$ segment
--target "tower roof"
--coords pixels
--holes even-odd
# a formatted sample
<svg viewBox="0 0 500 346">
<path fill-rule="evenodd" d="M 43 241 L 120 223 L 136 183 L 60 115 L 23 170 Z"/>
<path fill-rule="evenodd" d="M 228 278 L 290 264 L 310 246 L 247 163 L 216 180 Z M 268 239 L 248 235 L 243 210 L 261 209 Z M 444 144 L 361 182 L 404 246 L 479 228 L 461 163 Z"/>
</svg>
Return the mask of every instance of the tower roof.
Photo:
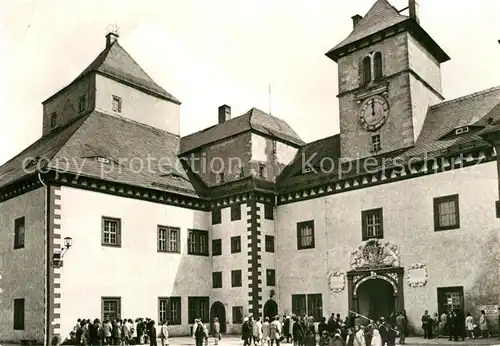
<svg viewBox="0 0 500 346">
<path fill-rule="evenodd" d="M 153 80 L 125 50 L 118 42 L 118 39 L 108 45 L 86 69 L 66 87 L 50 97 L 45 102 L 50 100 L 68 87 L 91 73 L 98 73 L 126 84 L 158 97 L 180 104 L 180 101 L 157 84 Z"/>
<path fill-rule="evenodd" d="M 440 63 L 449 60 L 448 56 L 430 36 L 425 31 L 416 21 L 408 16 L 403 15 L 386 0 L 377 0 L 366 14 L 358 23 L 348 37 L 334 47 L 325 54 L 335 62 L 341 56 L 345 49 L 362 40 L 376 34 L 399 25 L 401 25 L 412 32 L 415 36 L 436 58 Z"/>
</svg>

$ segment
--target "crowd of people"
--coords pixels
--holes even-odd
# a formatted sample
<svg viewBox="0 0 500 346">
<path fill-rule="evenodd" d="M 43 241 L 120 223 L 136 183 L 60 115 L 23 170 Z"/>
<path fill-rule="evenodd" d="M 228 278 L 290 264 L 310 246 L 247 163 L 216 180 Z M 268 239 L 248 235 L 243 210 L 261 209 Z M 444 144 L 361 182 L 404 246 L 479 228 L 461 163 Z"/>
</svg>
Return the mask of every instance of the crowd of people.
<svg viewBox="0 0 500 346">
<path fill-rule="evenodd" d="M 353 313 L 343 318 L 338 314 L 332 313 L 328 320 L 324 318 L 318 323 L 310 316 L 287 315 L 264 318 L 249 316 L 243 320 L 241 332 L 243 346 L 278 346 L 282 343 L 292 343 L 296 346 L 394 346 L 399 338 L 399 344 L 404 345 L 409 332 L 407 315 L 404 310 L 399 313 L 393 313 L 386 318 L 380 318 L 376 321 L 364 316 Z M 100 320 L 79 319 L 65 343 L 75 345 L 116 345 L 122 346 L 148 344 L 152 346 L 157 346 L 157 339 L 164 346 L 169 345 L 169 334 L 166 321 L 162 321 L 157 328 L 155 322 L 148 318 L 139 318 L 135 320 L 130 319 Z M 426 310 L 420 319 L 425 338 L 435 338 L 446 334 L 450 340 L 456 341 L 480 337 L 490 337 L 487 315 L 482 310 L 478 326 L 469 312 L 466 317 L 458 310 L 451 310 L 438 316 L 437 313 L 431 316 Z M 209 342 L 209 338 L 213 336 L 213 343 L 217 346 L 221 338 L 219 319 L 214 317 L 210 327 L 197 318 L 192 327 L 192 336 L 195 340 L 196 346 L 206 346 Z"/>
</svg>

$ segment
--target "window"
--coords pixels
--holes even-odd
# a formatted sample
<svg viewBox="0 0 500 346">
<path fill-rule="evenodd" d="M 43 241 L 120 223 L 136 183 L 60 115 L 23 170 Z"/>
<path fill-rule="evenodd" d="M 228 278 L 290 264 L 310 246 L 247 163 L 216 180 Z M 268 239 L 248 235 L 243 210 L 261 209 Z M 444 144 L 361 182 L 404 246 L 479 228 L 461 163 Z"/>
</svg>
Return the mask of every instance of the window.
<svg viewBox="0 0 500 346">
<path fill-rule="evenodd" d="M 231 286 L 234 287 L 242 287 L 242 271 L 240 270 L 232 270 L 231 273 Z"/>
<path fill-rule="evenodd" d="M 371 147 L 370 152 L 373 153 L 377 153 L 382 150 L 381 145 L 381 139 L 379 134 L 371 136 Z"/>
<path fill-rule="evenodd" d="M 377 80 L 381 78 L 382 78 L 383 74 L 382 60 L 382 56 L 381 52 L 376 52 L 374 55 L 374 79 Z"/>
<path fill-rule="evenodd" d="M 102 219 L 102 245 L 121 247 L 121 219 L 116 219 L 104 217 Z"/>
<path fill-rule="evenodd" d="M 276 286 L 275 274 L 275 270 L 273 269 L 267 269 L 266 272 L 266 285 L 269 286 Z"/>
<path fill-rule="evenodd" d="M 265 178 L 265 165 L 261 164 L 260 164 L 258 168 L 259 170 L 258 176 L 261 178 Z"/>
<path fill-rule="evenodd" d="M 217 173 L 216 178 L 216 183 L 219 184 L 223 184 L 224 182 L 224 173 Z"/>
<path fill-rule="evenodd" d="M 301 294 L 297 295 L 292 295 L 292 314 L 299 316 L 308 315 L 313 317 L 317 321 L 321 320 L 323 316 L 322 307 L 322 294 L 307 294 L 309 295 Z"/>
<path fill-rule="evenodd" d="M 181 325 L 181 297 L 172 297 L 164 298 L 160 297 L 158 300 L 158 311 L 159 309 L 158 321 L 168 321 L 168 325 Z"/>
<path fill-rule="evenodd" d="M 22 217 L 17 219 L 14 222 L 14 249 L 24 248 L 25 242 L 25 219 L 26 218 Z"/>
<path fill-rule="evenodd" d="M 459 198 L 458 194 L 454 195 L 446 196 L 442 197 L 434 198 L 434 225 L 435 231 L 439 231 L 446 230 L 456 229 L 460 228 L 459 207 Z"/>
<path fill-rule="evenodd" d="M 216 240 L 212 240 L 212 256 L 217 256 L 222 255 L 222 244 L 221 239 L 214 239 Z"/>
<path fill-rule="evenodd" d="M 240 220 L 241 220 L 241 204 L 231 205 L 231 221 Z"/>
<path fill-rule="evenodd" d="M 240 167 L 239 167 L 236 173 L 236 178 L 240 178 L 244 177 L 244 167 L 242 166 Z"/>
<path fill-rule="evenodd" d="M 86 107 L 87 99 L 86 95 L 81 95 L 79 101 L 79 111 L 80 113 L 84 111 L 85 111 Z"/>
<path fill-rule="evenodd" d="M 56 127 L 57 123 L 57 114 L 58 113 L 54 112 L 51 114 L 50 121 L 50 126 L 52 129 Z"/>
<path fill-rule="evenodd" d="M 219 208 L 212 210 L 212 225 L 219 224 L 221 223 L 221 209 Z"/>
<path fill-rule="evenodd" d="M 316 321 L 320 321 L 323 316 L 322 309 L 323 302 L 322 301 L 322 295 L 320 294 L 310 294 L 308 295 L 307 296 L 307 303 L 308 315 L 313 317 Z"/>
<path fill-rule="evenodd" d="M 231 253 L 240 253 L 241 251 L 241 236 L 233 236 L 235 237 L 231 237 Z"/>
<path fill-rule="evenodd" d="M 121 113 L 122 109 L 122 100 L 120 97 L 112 95 L 112 110 L 115 112 Z"/>
<path fill-rule="evenodd" d="M 367 240 L 373 238 L 383 238 L 383 208 L 378 208 L 376 209 L 362 211 L 362 241 Z"/>
<path fill-rule="evenodd" d="M 243 321 L 243 307 L 239 306 L 234 306 L 232 309 L 232 316 L 233 324 L 241 324 Z"/>
<path fill-rule="evenodd" d="M 121 298 L 115 297 L 103 297 L 102 300 L 102 320 L 118 319 L 120 318 L 121 302 Z"/>
<path fill-rule="evenodd" d="M 304 316 L 307 312 L 306 296 L 305 294 L 301 294 L 299 295 L 292 295 L 292 314 L 296 315 L 297 316 Z"/>
<path fill-rule="evenodd" d="M 193 324 L 195 319 L 200 318 L 204 324 L 209 322 L 209 297 L 188 297 L 188 323 Z"/>
<path fill-rule="evenodd" d="M 455 310 L 458 309 L 462 310 L 464 305 L 464 290 L 462 286 L 456 287 L 441 287 L 437 288 L 438 302 L 438 310 L 439 314 L 449 311 L 451 309 Z"/>
<path fill-rule="evenodd" d="M 265 251 L 268 252 L 274 253 L 275 252 L 274 237 L 274 236 L 269 235 L 265 235 Z"/>
<path fill-rule="evenodd" d="M 371 58 L 368 56 L 366 56 L 362 61 L 362 72 L 361 70 L 362 76 L 362 85 L 364 85 L 370 83 L 372 79 L 371 74 Z"/>
<path fill-rule="evenodd" d="M 212 274 L 213 288 L 222 288 L 222 272 L 213 272 Z"/>
<path fill-rule="evenodd" d="M 25 303 L 24 299 L 14 299 L 14 314 L 13 318 L 14 324 L 13 329 L 16 330 L 24 330 L 25 326 Z"/>
<path fill-rule="evenodd" d="M 297 223 L 297 242 L 299 250 L 304 249 L 310 249 L 315 247 L 314 240 L 314 221 L 306 221 Z"/>
<path fill-rule="evenodd" d="M 167 227 L 163 226 L 158 226 L 158 252 L 167 252 L 180 253 L 180 228 Z"/>
<path fill-rule="evenodd" d="M 265 219 L 269 220 L 273 220 L 274 217 L 273 212 L 273 205 L 271 204 L 265 204 L 264 207 L 264 213 Z"/>
<path fill-rule="evenodd" d="M 208 256 L 209 252 L 208 247 L 208 231 L 190 229 L 188 236 L 188 254 L 195 255 L 199 255 Z"/>
</svg>

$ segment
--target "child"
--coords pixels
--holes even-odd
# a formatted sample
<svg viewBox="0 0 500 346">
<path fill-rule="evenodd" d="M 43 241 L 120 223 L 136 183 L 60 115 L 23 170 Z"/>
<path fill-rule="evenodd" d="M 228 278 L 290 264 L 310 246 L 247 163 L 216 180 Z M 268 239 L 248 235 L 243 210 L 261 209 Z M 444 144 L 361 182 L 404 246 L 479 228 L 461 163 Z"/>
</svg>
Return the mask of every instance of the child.
<svg viewBox="0 0 500 346">
<path fill-rule="evenodd" d="M 168 341 L 169 335 L 167 327 L 167 322 L 163 320 L 160 326 L 160 332 L 159 334 L 162 346 L 166 346 L 169 345 L 169 339 Z"/>
</svg>

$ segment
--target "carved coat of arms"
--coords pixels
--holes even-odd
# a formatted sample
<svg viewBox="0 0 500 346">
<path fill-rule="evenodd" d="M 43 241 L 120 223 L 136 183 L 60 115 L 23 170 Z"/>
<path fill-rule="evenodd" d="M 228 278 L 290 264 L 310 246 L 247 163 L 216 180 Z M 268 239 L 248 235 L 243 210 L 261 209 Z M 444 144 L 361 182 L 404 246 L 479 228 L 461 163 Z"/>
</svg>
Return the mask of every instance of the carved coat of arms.
<svg viewBox="0 0 500 346">
<path fill-rule="evenodd" d="M 351 253 L 351 268 L 355 270 L 360 269 L 369 269 L 389 267 L 399 267 L 399 252 L 396 246 L 378 239 L 370 239 L 362 244 L 357 250 Z"/>
<path fill-rule="evenodd" d="M 345 275 L 343 272 L 335 271 L 330 272 L 328 279 L 329 287 L 329 288 L 332 293 L 339 293 L 343 291 L 345 287 Z"/>
</svg>

